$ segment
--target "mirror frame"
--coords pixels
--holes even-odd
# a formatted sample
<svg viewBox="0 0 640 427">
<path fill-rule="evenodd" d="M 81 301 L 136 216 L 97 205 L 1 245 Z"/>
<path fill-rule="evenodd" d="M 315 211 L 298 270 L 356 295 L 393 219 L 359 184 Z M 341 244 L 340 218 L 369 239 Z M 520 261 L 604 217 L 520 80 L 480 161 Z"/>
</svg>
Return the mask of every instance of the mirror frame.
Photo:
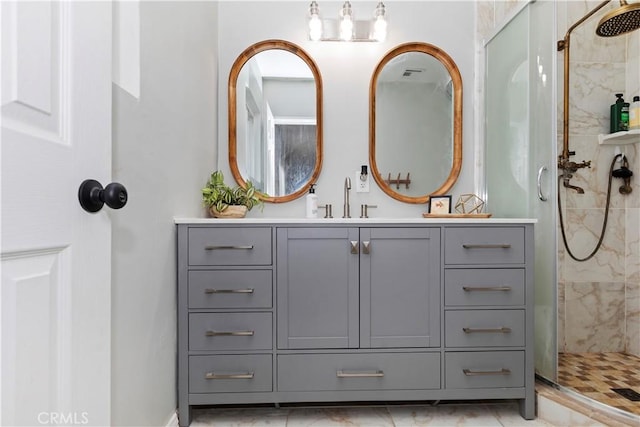
<svg viewBox="0 0 640 427">
<path fill-rule="evenodd" d="M 322 80 L 318 67 L 311 57 L 300 47 L 288 41 L 272 39 L 255 43 L 243 51 L 234 62 L 231 68 L 228 84 L 228 121 L 229 147 L 228 158 L 231 172 L 238 185 L 246 188 L 246 182 L 240 172 L 237 162 L 237 134 L 236 89 L 238 76 L 242 68 L 247 61 L 260 52 L 271 50 L 283 50 L 293 53 L 305 62 L 312 72 L 316 83 L 316 162 L 310 180 L 296 192 L 283 196 L 274 196 L 258 193 L 258 197 L 265 202 L 278 203 L 288 202 L 296 199 L 307 193 L 311 185 L 316 183 L 322 166 L 323 127 L 322 114 Z"/>
<path fill-rule="evenodd" d="M 386 194 L 399 201 L 416 204 L 427 203 L 431 196 L 446 194 L 456 182 L 461 170 L 462 163 L 462 78 L 457 66 L 451 57 L 441 49 L 431 44 L 419 42 L 412 42 L 399 45 L 388 52 L 379 63 L 373 73 L 370 85 L 369 137 L 369 159 L 371 172 L 377 184 Z M 397 56 L 408 52 L 422 52 L 435 58 L 441 62 L 449 73 L 453 84 L 453 154 L 451 171 L 445 181 L 434 191 L 424 196 L 409 196 L 401 194 L 393 190 L 390 184 L 386 182 L 377 167 L 375 152 L 376 143 L 375 126 L 376 89 L 379 76 L 385 65 Z"/>
</svg>

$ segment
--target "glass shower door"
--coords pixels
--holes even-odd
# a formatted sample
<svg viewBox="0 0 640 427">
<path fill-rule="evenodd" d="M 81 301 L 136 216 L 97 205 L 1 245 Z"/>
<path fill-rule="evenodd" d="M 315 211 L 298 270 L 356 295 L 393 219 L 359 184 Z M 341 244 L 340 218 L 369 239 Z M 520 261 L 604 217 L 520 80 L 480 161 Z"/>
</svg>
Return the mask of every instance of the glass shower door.
<svg viewBox="0 0 640 427">
<path fill-rule="evenodd" d="M 556 203 L 555 161 L 556 157 L 555 98 L 555 10 L 553 2 L 530 2 L 485 45 L 485 114 L 485 156 L 484 167 L 488 210 L 497 217 L 516 218 L 536 218 L 535 237 L 535 358 L 536 373 L 555 382 L 557 375 L 557 280 Z"/>
</svg>

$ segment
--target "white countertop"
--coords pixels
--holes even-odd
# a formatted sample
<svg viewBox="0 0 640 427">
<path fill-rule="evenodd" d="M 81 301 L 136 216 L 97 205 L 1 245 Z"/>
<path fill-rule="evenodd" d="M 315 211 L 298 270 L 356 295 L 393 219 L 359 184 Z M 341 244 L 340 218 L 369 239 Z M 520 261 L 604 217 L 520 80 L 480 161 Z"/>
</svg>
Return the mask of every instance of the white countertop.
<svg viewBox="0 0 640 427">
<path fill-rule="evenodd" d="M 513 224 L 536 223 L 538 219 L 526 218 L 424 218 L 420 217 L 404 218 L 336 218 L 329 219 L 321 218 L 314 219 L 300 218 L 263 218 L 259 217 L 253 218 L 228 219 L 214 218 L 199 218 L 177 217 L 173 219 L 176 224 L 221 224 L 240 225 L 244 224 L 248 225 L 255 224 L 352 224 L 356 225 L 363 224 L 367 225 L 376 224 L 446 224 Z"/>
</svg>

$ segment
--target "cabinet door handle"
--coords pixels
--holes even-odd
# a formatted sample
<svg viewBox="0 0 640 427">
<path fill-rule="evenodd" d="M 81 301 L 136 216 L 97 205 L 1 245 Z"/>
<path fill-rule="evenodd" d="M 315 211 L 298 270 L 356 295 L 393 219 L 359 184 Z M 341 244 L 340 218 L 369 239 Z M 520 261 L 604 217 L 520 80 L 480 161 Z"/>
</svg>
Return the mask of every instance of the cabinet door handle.
<svg viewBox="0 0 640 427">
<path fill-rule="evenodd" d="M 337 370 L 336 374 L 338 378 L 366 378 L 373 377 L 377 378 L 384 377 L 384 372 L 380 370 L 372 371 L 348 372 L 341 370 Z"/>
<path fill-rule="evenodd" d="M 462 287 L 465 292 L 480 291 L 511 291 L 512 288 L 509 286 L 504 286 L 482 287 L 478 287 L 462 286 Z"/>
<path fill-rule="evenodd" d="M 254 245 L 206 245 L 204 250 L 250 250 L 254 249 Z"/>
<path fill-rule="evenodd" d="M 509 333 L 513 330 L 512 329 L 508 327 L 494 328 L 474 328 L 464 327 L 462 328 L 465 334 L 466 333 Z"/>
<path fill-rule="evenodd" d="M 205 290 L 205 294 L 214 294 L 218 293 L 225 294 L 251 294 L 255 293 L 253 288 L 241 289 L 216 289 L 208 288 L 206 289 Z"/>
<path fill-rule="evenodd" d="M 362 250 L 363 254 L 370 254 L 371 246 L 371 242 L 369 241 L 363 241 L 362 244 Z"/>
<path fill-rule="evenodd" d="M 465 376 L 477 376 L 498 375 L 510 375 L 511 373 L 510 369 L 502 368 L 501 370 L 497 371 L 475 371 L 468 369 L 463 369 L 463 372 Z"/>
<path fill-rule="evenodd" d="M 255 332 L 251 330 L 247 331 L 216 331 L 208 330 L 205 335 L 208 337 L 217 336 L 253 336 Z"/>
<path fill-rule="evenodd" d="M 209 372 L 205 374 L 205 379 L 209 380 L 222 379 L 253 379 L 254 377 L 254 372 L 250 372 L 239 374 L 217 374 L 214 372 Z"/>
<path fill-rule="evenodd" d="M 464 249 L 506 249 L 511 248 L 511 244 L 464 244 L 462 245 Z"/>
<path fill-rule="evenodd" d="M 358 254 L 358 241 L 350 241 L 350 250 L 351 254 Z"/>
</svg>

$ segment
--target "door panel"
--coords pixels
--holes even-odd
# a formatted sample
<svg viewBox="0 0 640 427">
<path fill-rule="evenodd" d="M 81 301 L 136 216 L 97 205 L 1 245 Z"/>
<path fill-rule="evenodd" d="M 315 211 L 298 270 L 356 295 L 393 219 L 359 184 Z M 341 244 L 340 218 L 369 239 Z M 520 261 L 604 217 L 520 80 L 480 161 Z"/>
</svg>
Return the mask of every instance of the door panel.
<svg viewBox="0 0 640 427">
<path fill-rule="evenodd" d="M 351 241 L 358 248 L 358 228 L 291 228 L 278 230 L 277 238 L 278 254 L 277 272 L 278 308 L 278 348 L 300 349 L 305 348 L 357 348 L 359 344 L 358 323 L 358 253 L 351 252 Z"/>
<path fill-rule="evenodd" d="M 557 283 L 556 200 L 557 188 L 555 176 L 556 158 L 556 50 L 555 2 L 529 2 L 527 6 L 491 39 L 485 47 L 486 77 L 486 100 L 485 159 L 487 208 L 496 217 L 519 217 L 536 218 L 535 237 L 535 363 L 537 373 L 551 380 L 556 380 L 557 360 L 557 304 L 556 297 Z M 546 200 L 538 197 L 538 171 L 545 167 L 541 174 L 540 189 Z"/>
<path fill-rule="evenodd" d="M 0 377 L 2 382 L 0 425 L 61 424 L 75 422 L 87 425 L 110 425 L 110 222 L 106 213 L 88 214 L 80 208 L 77 197 L 79 184 L 86 178 L 98 179 L 105 184 L 110 181 L 111 139 L 111 4 L 107 2 L 1 2 L 2 30 L 2 250 L 1 254 L 2 282 L 0 289 L 1 350 Z"/>
<path fill-rule="evenodd" d="M 360 261 L 361 287 L 360 307 L 361 347 L 365 348 L 404 347 L 430 347 L 439 345 L 440 315 L 440 236 L 439 229 L 427 229 L 371 228 L 360 230 L 362 244 L 369 242 L 367 250 L 362 250 Z"/>
</svg>

